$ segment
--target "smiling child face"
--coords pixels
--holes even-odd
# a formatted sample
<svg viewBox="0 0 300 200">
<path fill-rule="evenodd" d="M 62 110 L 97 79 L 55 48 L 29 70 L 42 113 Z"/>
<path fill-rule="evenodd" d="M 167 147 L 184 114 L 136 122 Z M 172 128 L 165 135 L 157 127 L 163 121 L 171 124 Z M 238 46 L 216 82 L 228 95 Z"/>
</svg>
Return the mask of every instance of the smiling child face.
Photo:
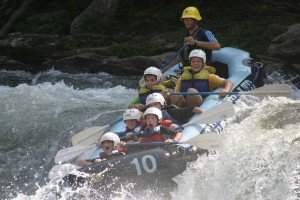
<svg viewBox="0 0 300 200">
<path fill-rule="evenodd" d="M 125 120 L 126 126 L 127 124 L 128 129 L 130 129 L 130 130 L 135 128 L 138 124 L 138 121 L 135 119 L 128 119 L 130 120 Z"/>
<path fill-rule="evenodd" d="M 151 89 L 156 83 L 157 85 L 157 79 L 155 75 L 151 75 L 147 74 L 147 76 L 146 74 L 144 78 L 145 80 L 145 84 L 148 89 Z"/>
<path fill-rule="evenodd" d="M 104 152 L 109 153 L 111 153 L 114 149 L 114 145 L 113 141 L 108 140 L 104 140 L 102 143 L 102 145 Z"/>
<path fill-rule="evenodd" d="M 194 72 L 200 72 L 198 71 L 202 70 L 203 66 L 203 62 L 202 58 L 196 57 L 191 57 L 190 61 L 191 67 Z"/>
<path fill-rule="evenodd" d="M 155 127 L 158 126 L 158 120 L 157 116 L 152 114 L 149 114 L 145 116 L 146 123 L 149 130 L 154 130 Z"/>
</svg>

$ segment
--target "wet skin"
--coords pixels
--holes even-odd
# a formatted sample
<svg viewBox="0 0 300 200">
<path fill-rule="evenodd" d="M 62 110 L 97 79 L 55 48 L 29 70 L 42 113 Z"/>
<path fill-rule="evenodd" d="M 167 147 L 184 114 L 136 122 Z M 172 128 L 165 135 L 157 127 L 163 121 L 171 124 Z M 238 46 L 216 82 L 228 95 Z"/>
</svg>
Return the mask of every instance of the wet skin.
<svg viewBox="0 0 300 200">
<path fill-rule="evenodd" d="M 105 153 L 111 153 L 114 149 L 114 145 L 113 141 L 106 140 L 102 142 L 102 146 Z"/>
<path fill-rule="evenodd" d="M 186 18 L 182 20 L 184 21 L 183 22 L 187 30 L 192 30 L 194 27 L 196 23 L 192 18 Z"/>
<path fill-rule="evenodd" d="M 125 120 L 125 122 L 127 126 L 130 130 L 134 129 L 138 124 L 138 121 L 135 119 L 131 119 L 129 120 Z"/>
<path fill-rule="evenodd" d="M 145 116 L 146 123 L 149 130 L 151 131 L 155 130 L 154 129 L 158 124 L 158 120 L 157 116 L 152 114 L 149 114 Z"/>
<path fill-rule="evenodd" d="M 202 70 L 203 66 L 203 62 L 202 58 L 194 57 L 193 56 L 190 60 L 192 70 L 195 72 L 198 72 Z"/>
<path fill-rule="evenodd" d="M 148 89 L 151 89 L 155 84 L 156 86 L 157 82 L 156 76 L 152 75 L 145 75 L 145 84 Z"/>
</svg>

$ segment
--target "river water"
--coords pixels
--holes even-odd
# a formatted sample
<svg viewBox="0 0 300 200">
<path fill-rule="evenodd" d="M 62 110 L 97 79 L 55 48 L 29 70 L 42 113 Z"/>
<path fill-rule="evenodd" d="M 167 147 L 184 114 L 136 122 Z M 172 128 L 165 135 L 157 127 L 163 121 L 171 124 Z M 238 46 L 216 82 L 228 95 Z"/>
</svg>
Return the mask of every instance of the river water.
<svg viewBox="0 0 300 200">
<path fill-rule="evenodd" d="M 52 70 L 35 75 L 19 71 L 10 72 L 2 70 L 0 76 L 0 199 L 16 199 L 21 200 L 46 199 L 101 199 L 99 192 L 87 187 L 82 188 L 77 191 L 64 191 L 59 198 L 55 194 L 58 185 L 47 180 L 48 172 L 54 164 L 54 157 L 59 149 L 70 146 L 71 135 L 93 125 L 105 125 L 122 113 L 128 104 L 137 93 L 136 88 L 139 77 L 122 77 L 112 76 L 104 73 L 92 74 L 67 74 Z M 185 172 L 174 179 L 179 187 L 171 192 L 171 199 L 201 199 L 205 200 L 234 199 L 276 199 L 289 200 L 300 199 L 300 109 L 299 76 L 295 75 L 287 76 L 276 71 L 268 75 L 266 82 L 273 83 L 288 83 L 294 88 L 294 99 L 280 98 L 269 98 L 259 99 L 244 95 L 235 105 L 236 115 L 232 118 L 228 119 L 226 129 L 222 134 L 225 146 L 224 151 L 219 154 L 206 157 L 189 164 Z M 144 191 L 132 191 L 126 186 L 120 191 L 116 191 L 110 199 L 160 199 L 159 191 L 154 193 L 150 190 Z"/>
</svg>

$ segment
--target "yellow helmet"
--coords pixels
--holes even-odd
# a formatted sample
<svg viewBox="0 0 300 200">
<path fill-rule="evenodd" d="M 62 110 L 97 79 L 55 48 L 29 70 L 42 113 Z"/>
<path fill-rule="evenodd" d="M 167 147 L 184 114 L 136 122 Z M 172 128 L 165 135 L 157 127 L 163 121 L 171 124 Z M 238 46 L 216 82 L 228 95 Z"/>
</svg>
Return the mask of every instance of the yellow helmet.
<svg viewBox="0 0 300 200">
<path fill-rule="evenodd" d="M 187 7 L 187 9 L 186 7 L 182 13 L 181 19 L 188 18 L 192 18 L 197 20 L 198 21 L 199 21 L 203 18 L 200 15 L 199 10 L 195 7 Z"/>
</svg>

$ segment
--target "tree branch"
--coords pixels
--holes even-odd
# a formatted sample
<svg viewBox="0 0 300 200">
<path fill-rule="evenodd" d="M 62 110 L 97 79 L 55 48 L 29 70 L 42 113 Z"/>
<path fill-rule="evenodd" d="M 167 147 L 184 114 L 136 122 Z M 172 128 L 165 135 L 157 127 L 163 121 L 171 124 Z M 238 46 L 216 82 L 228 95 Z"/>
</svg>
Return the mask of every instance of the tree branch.
<svg viewBox="0 0 300 200">
<path fill-rule="evenodd" d="M 29 9 L 30 5 L 36 0 L 25 0 L 19 9 L 12 15 L 8 21 L 2 28 L 0 31 L 0 39 L 6 36 L 14 27 L 17 22 L 26 12 Z"/>
</svg>

